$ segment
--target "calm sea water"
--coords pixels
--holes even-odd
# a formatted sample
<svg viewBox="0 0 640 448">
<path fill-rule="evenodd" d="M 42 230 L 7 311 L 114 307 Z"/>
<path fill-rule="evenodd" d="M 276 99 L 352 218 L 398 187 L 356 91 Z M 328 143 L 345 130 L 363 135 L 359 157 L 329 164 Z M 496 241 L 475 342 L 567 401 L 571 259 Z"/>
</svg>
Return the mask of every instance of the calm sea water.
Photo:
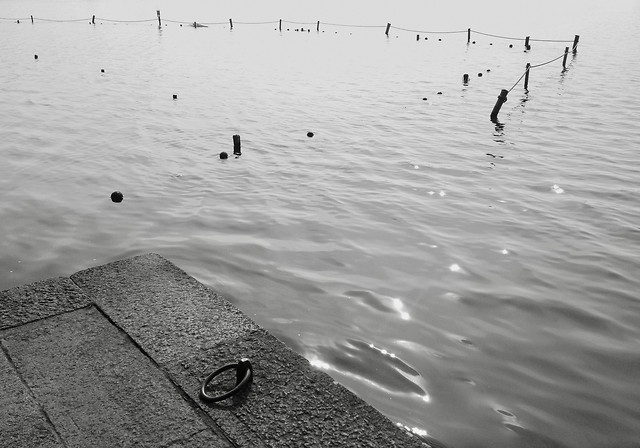
<svg viewBox="0 0 640 448">
<path fill-rule="evenodd" d="M 20 24 L 0 19 L 0 290 L 142 253 L 159 252 L 224 295 L 294 349 L 398 423 L 457 447 L 523 446 L 640 447 L 640 166 L 638 117 L 640 113 L 640 2 L 447 2 L 269 2 L 160 2 L 0 0 L 0 18 L 23 18 Z M 560 55 L 570 43 L 534 42 L 525 54 L 522 42 L 474 34 L 476 44 L 466 45 L 466 34 L 424 34 L 468 29 L 506 36 L 569 40 L 580 34 L 579 50 L 562 73 L 561 60 L 531 70 L 528 94 L 520 81 L 502 108 L 499 127 L 488 120 L 500 89 L 511 89 L 529 62 L 535 65 Z M 236 23 L 232 32 L 226 24 L 196 29 L 169 22 L 159 31 L 154 17 L 159 7 L 165 20 Z M 369 28 L 283 24 L 250 25 L 241 23 L 279 20 L 379 25 Z M 217 154 L 233 150 L 232 134 L 242 135 L 243 156 L 220 161 Z M 25 21 L 30 15 L 50 19 L 86 19 L 96 14 L 98 23 Z M 113 190 L 123 191 L 125 201 L 115 205 L 108 197 Z M 383 34 L 386 22 L 421 34 L 392 28 L 388 38 Z M 101 19 L 152 21 L 136 23 L 109 22 Z M 462 73 L 470 73 L 470 84 L 462 86 Z"/>
</svg>

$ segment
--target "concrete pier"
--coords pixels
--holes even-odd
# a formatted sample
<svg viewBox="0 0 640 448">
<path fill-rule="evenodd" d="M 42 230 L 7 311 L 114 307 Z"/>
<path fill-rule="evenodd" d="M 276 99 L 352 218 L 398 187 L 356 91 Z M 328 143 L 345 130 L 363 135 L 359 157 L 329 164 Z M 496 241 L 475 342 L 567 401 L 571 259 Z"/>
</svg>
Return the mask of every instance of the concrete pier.
<svg viewBox="0 0 640 448">
<path fill-rule="evenodd" d="M 424 447 L 433 446 L 406 432 L 323 372 L 313 369 L 308 361 L 285 346 L 223 298 L 159 255 L 148 254 L 81 271 L 70 276 L 52 279 L 0 292 L 0 447 L 142 446 L 148 447 Z M 255 375 L 249 388 L 223 402 L 208 404 L 199 399 L 200 382 L 217 367 L 249 357 Z"/>
</svg>

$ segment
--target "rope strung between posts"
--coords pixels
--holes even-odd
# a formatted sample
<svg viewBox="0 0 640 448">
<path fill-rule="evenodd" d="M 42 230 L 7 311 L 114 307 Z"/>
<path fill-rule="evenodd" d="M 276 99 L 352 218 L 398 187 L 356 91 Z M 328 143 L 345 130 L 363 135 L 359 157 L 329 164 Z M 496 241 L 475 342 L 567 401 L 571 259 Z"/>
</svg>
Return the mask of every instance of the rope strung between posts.
<svg viewBox="0 0 640 448">
<path fill-rule="evenodd" d="M 96 20 L 100 20 L 105 22 L 120 23 L 137 23 L 150 22 L 154 22 L 157 20 L 155 19 L 135 20 L 113 20 L 95 17 Z"/>
<path fill-rule="evenodd" d="M 428 31 L 414 30 L 397 27 L 393 25 L 389 27 L 392 28 L 399 30 L 410 32 L 422 33 L 427 34 L 452 34 L 467 33 L 467 30 L 455 31 Z"/>
<path fill-rule="evenodd" d="M 520 37 L 512 37 L 497 35 L 486 33 L 471 29 L 472 32 L 478 34 L 486 36 L 492 37 L 509 40 L 515 40 L 519 41 L 524 40 Z M 563 43 L 572 42 L 574 41 L 568 40 L 564 40 L 542 39 L 530 39 L 530 41 L 535 42 L 533 41 L 540 42 L 546 42 Z"/>
<path fill-rule="evenodd" d="M 548 61 L 541 63 L 533 65 L 530 65 L 516 82 L 508 91 L 510 93 L 519 83 L 532 68 L 538 68 L 556 61 L 565 56 L 566 53 L 562 53 L 561 55 Z M 577 45 L 576 43 L 573 48 L 568 51 L 572 51 L 576 49 Z"/>
</svg>

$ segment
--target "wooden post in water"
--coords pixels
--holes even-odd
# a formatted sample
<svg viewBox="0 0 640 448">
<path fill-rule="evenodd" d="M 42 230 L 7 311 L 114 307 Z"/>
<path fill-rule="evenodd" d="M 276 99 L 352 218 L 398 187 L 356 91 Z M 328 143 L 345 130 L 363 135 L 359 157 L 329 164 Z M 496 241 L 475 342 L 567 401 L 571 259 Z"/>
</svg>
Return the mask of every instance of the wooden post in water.
<svg viewBox="0 0 640 448">
<path fill-rule="evenodd" d="M 569 50 L 569 47 L 565 47 L 565 50 L 562 65 L 564 70 L 565 68 L 566 70 L 566 62 Z"/>
<path fill-rule="evenodd" d="M 467 43 L 469 44 L 471 40 L 471 28 L 468 28 L 467 33 L 468 38 Z"/>
<path fill-rule="evenodd" d="M 94 26 L 95 24 L 95 15 L 93 15 L 92 18 L 92 22 L 91 22 Z"/>
<path fill-rule="evenodd" d="M 420 40 L 420 36 L 421 35 L 417 34 L 416 39 L 418 42 Z"/>
<path fill-rule="evenodd" d="M 159 28 L 162 26 L 161 23 L 161 17 L 160 10 L 157 10 L 157 16 L 158 20 Z"/>
<path fill-rule="evenodd" d="M 319 32 L 320 21 L 317 21 L 317 31 Z"/>
<path fill-rule="evenodd" d="M 387 36 L 389 35 L 389 31 L 391 24 L 389 23 L 387 23 L 385 34 Z"/>
<path fill-rule="evenodd" d="M 33 25 L 34 21 L 32 14 L 30 17 L 31 18 L 31 22 Z"/>
<path fill-rule="evenodd" d="M 465 74 L 467 73 L 463 74 L 463 84 L 468 84 L 469 80 L 469 74 Z"/>
<path fill-rule="evenodd" d="M 524 83 L 524 89 L 527 90 L 528 90 L 529 75 L 531 64 L 527 62 L 526 67 Z"/>
<path fill-rule="evenodd" d="M 493 122 L 497 121 L 497 117 L 503 103 L 507 101 L 508 90 L 504 89 L 503 88 L 494 107 L 491 113 L 490 117 Z"/>
<path fill-rule="evenodd" d="M 240 136 L 238 135 L 233 135 L 234 149 L 234 155 L 241 155 L 241 143 Z"/>
<path fill-rule="evenodd" d="M 574 39 L 573 48 L 573 53 L 575 54 L 577 52 L 577 48 L 579 39 L 579 35 L 575 35 Z"/>
<path fill-rule="evenodd" d="M 231 17 L 229 20 L 230 25 L 230 29 L 233 29 L 233 23 Z"/>
<path fill-rule="evenodd" d="M 282 19 L 280 19 L 279 22 L 279 31 L 282 31 Z"/>
<path fill-rule="evenodd" d="M 525 41 L 525 48 L 526 50 L 530 50 L 531 47 L 529 43 L 530 39 L 530 36 L 526 36 Z"/>
</svg>

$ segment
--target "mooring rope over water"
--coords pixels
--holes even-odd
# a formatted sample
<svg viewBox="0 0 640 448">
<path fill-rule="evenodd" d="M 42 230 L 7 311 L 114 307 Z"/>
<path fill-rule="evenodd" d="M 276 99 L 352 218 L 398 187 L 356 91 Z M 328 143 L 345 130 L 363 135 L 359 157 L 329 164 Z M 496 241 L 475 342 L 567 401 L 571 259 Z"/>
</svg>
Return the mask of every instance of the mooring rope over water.
<svg viewBox="0 0 640 448">
<path fill-rule="evenodd" d="M 409 32 L 413 32 L 427 34 L 452 34 L 467 33 L 467 30 L 453 31 L 432 31 L 414 30 L 397 27 L 392 25 L 390 28 L 394 28 L 395 29 Z"/>
</svg>

